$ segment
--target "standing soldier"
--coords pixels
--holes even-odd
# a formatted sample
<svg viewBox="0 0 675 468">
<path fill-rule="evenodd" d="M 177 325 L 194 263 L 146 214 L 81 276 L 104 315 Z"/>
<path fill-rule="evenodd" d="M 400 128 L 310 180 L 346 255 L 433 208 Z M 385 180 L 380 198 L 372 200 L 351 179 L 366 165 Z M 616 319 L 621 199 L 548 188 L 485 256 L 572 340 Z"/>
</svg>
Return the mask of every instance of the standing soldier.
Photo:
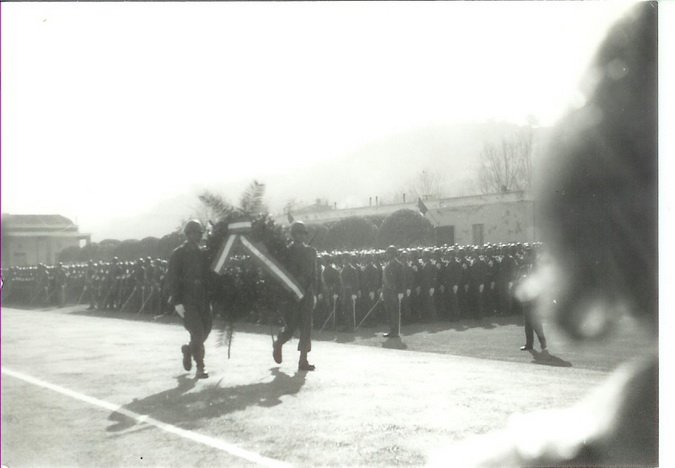
<svg viewBox="0 0 675 468">
<path fill-rule="evenodd" d="M 408 322 L 412 321 L 413 311 L 413 297 L 412 295 L 415 284 L 415 270 L 412 264 L 410 253 L 406 251 L 403 263 L 403 277 L 405 293 L 405 296 L 403 300 L 402 311 L 402 319 L 404 319 Z"/>
<path fill-rule="evenodd" d="M 386 263 L 383 269 L 382 278 L 382 291 L 381 293 L 389 325 L 390 332 L 383 335 L 388 338 L 396 338 L 400 336 L 400 329 L 401 307 L 404 295 L 404 277 L 403 266 L 399 261 L 397 257 L 398 252 L 396 247 L 392 245 L 386 249 Z"/>
<path fill-rule="evenodd" d="M 67 275 L 65 271 L 61 262 L 59 262 L 54 270 L 54 285 L 56 297 L 57 306 L 62 308 L 65 304 L 66 296 L 65 296 L 67 280 Z"/>
<path fill-rule="evenodd" d="M 190 341 L 188 345 L 184 345 L 180 348 L 183 355 L 183 366 L 186 371 L 191 370 L 193 358 L 197 366 L 196 378 L 208 378 L 208 373 L 204 365 L 205 351 L 204 344 L 212 328 L 212 321 L 208 293 L 208 284 L 209 266 L 205 251 L 200 248 L 200 243 L 203 233 L 202 224 L 196 220 L 191 220 L 186 225 L 184 230 L 187 240 L 173 251 L 170 258 L 168 267 L 167 278 L 170 297 L 169 302 L 183 320 L 184 326 L 190 335 Z"/>
<path fill-rule="evenodd" d="M 93 310 L 95 307 L 95 302 L 96 298 L 95 291 L 95 286 L 96 266 L 91 258 L 88 262 L 85 272 L 84 279 L 84 290 L 83 295 L 88 299 L 89 305 L 87 310 Z"/>
<path fill-rule="evenodd" d="M 337 265 L 339 262 L 337 256 L 330 257 L 329 255 L 325 255 L 326 262 L 325 267 L 322 273 L 322 279 L 325 286 L 325 293 L 328 306 L 328 316 L 332 316 L 333 329 L 336 321 L 335 313 L 336 315 L 338 308 L 338 301 L 341 291 L 340 271 Z"/>
<path fill-rule="evenodd" d="M 34 297 L 37 301 L 39 305 L 47 305 L 49 301 L 49 282 L 50 280 L 48 271 L 46 266 L 42 262 L 38 266 L 35 278 L 35 293 Z"/>
<path fill-rule="evenodd" d="M 342 319 L 345 331 L 354 331 L 356 324 L 355 322 L 356 304 L 359 288 L 359 278 L 357 269 L 353 264 L 353 259 L 351 253 L 344 253 L 342 257 L 343 263 L 343 267 L 340 276 L 342 287 L 341 301 L 342 311 Z"/>
<path fill-rule="evenodd" d="M 287 249 L 286 255 L 288 272 L 296 279 L 303 288 L 305 294 L 301 300 L 287 311 L 286 326 L 282 329 L 273 345 L 273 358 L 278 365 L 282 362 L 282 345 L 291 338 L 296 329 L 300 329 L 300 336 L 298 347 L 300 354 L 298 369 L 302 371 L 314 371 L 316 367 L 308 362 L 308 354 L 311 350 L 312 313 L 316 302 L 315 294 L 318 286 L 319 276 L 317 265 L 317 254 L 315 249 L 307 245 L 308 232 L 304 223 L 297 221 L 291 225 L 290 233 L 293 241 Z"/>
<path fill-rule="evenodd" d="M 423 319 L 432 321 L 436 320 L 437 316 L 434 301 L 434 297 L 437 279 L 437 270 L 431 259 L 431 252 L 428 250 L 424 250 L 422 256 L 422 262 L 420 268 L 420 290 L 421 312 Z"/>
<path fill-rule="evenodd" d="M 365 306 L 364 308 L 366 313 L 373 307 L 375 306 L 381 288 L 382 274 L 379 268 L 375 265 L 374 256 L 370 253 L 365 256 L 365 265 L 362 272 L 362 289 L 364 293 L 364 298 L 363 298 Z M 375 314 L 372 314 L 372 321 L 376 320 Z"/>
</svg>

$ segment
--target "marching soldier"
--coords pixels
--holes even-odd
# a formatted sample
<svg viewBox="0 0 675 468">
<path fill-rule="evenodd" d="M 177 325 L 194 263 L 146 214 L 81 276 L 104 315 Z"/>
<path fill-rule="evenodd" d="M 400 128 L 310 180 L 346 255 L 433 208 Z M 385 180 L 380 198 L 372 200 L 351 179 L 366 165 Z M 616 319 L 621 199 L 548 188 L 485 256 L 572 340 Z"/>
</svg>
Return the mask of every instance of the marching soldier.
<svg viewBox="0 0 675 468">
<path fill-rule="evenodd" d="M 167 278 L 170 297 L 169 301 L 183 321 L 184 325 L 190 336 L 190 343 L 181 347 L 183 358 L 183 366 L 186 371 L 191 370 L 193 358 L 197 366 L 196 378 L 208 378 L 208 373 L 205 366 L 205 351 L 204 344 L 212 328 L 212 319 L 210 307 L 208 283 L 209 268 L 206 252 L 200 248 L 200 242 L 204 231 L 201 223 L 196 220 L 191 220 L 185 225 L 184 232 L 187 240 L 172 252 L 169 262 Z"/>
<path fill-rule="evenodd" d="M 287 249 L 286 255 L 288 272 L 300 283 L 304 290 L 304 297 L 288 311 L 287 309 L 286 325 L 280 332 L 276 340 L 273 344 L 273 359 L 279 365 L 282 361 L 282 345 L 291 338 L 296 329 L 300 329 L 300 336 L 298 347 L 300 354 L 298 369 L 302 371 L 314 371 L 316 367 L 308 362 L 308 354 L 311 350 L 312 313 L 316 302 L 316 294 L 319 278 L 319 273 L 317 267 L 317 254 L 315 249 L 307 244 L 308 231 L 304 223 L 297 221 L 291 225 L 290 233 L 292 238 L 292 242 Z"/>
</svg>

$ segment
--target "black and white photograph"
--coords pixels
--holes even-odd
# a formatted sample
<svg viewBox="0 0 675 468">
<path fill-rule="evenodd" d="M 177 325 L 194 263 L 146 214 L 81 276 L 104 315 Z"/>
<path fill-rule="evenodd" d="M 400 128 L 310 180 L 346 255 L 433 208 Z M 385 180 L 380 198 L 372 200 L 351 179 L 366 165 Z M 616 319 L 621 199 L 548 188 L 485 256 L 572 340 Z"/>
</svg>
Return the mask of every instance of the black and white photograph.
<svg viewBox="0 0 675 468">
<path fill-rule="evenodd" d="M 668 129 L 673 120 L 671 80 L 674 3 L 651 1 L 353 1 L 264 1 L 74 2 L 13 1 L 0 3 L 1 51 L 1 467 L 228 467 L 232 466 L 659 467 L 675 461 L 666 441 L 673 435 L 667 412 L 673 387 L 666 363 L 673 356 L 671 307 L 672 213 Z"/>
</svg>

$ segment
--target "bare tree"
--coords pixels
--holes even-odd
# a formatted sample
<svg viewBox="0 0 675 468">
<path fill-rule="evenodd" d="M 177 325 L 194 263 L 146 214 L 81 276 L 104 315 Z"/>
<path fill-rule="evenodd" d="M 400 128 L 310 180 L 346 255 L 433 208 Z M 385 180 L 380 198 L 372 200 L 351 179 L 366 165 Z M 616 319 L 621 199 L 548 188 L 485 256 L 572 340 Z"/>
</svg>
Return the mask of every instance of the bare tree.
<svg viewBox="0 0 675 468">
<path fill-rule="evenodd" d="M 481 193 L 491 193 L 530 189 L 532 184 L 532 151 L 533 145 L 531 128 L 527 128 L 509 138 L 503 138 L 500 144 L 485 143 L 481 155 L 481 165 L 478 171 L 478 185 Z"/>
<path fill-rule="evenodd" d="M 442 175 L 438 172 L 425 169 L 415 176 L 408 184 L 408 188 L 405 192 L 410 193 L 410 202 L 417 198 L 429 199 L 430 198 L 441 198 L 444 194 Z"/>
</svg>

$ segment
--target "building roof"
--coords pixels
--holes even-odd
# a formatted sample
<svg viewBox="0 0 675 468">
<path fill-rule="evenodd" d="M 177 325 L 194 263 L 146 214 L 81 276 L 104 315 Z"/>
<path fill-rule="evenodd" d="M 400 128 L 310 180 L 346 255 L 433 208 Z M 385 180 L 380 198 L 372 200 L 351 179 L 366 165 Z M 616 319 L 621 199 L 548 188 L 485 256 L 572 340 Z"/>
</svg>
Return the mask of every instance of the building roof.
<svg viewBox="0 0 675 468">
<path fill-rule="evenodd" d="M 51 232 L 60 231 L 69 231 L 78 232 L 78 227 L 71 220 L 61 215 L 52 214 L 32 215 L 21 215 L 3 214 L 2 217 L 3 230 L 8 232 L 27 231 L 47 231 Z"/>
</svg>

